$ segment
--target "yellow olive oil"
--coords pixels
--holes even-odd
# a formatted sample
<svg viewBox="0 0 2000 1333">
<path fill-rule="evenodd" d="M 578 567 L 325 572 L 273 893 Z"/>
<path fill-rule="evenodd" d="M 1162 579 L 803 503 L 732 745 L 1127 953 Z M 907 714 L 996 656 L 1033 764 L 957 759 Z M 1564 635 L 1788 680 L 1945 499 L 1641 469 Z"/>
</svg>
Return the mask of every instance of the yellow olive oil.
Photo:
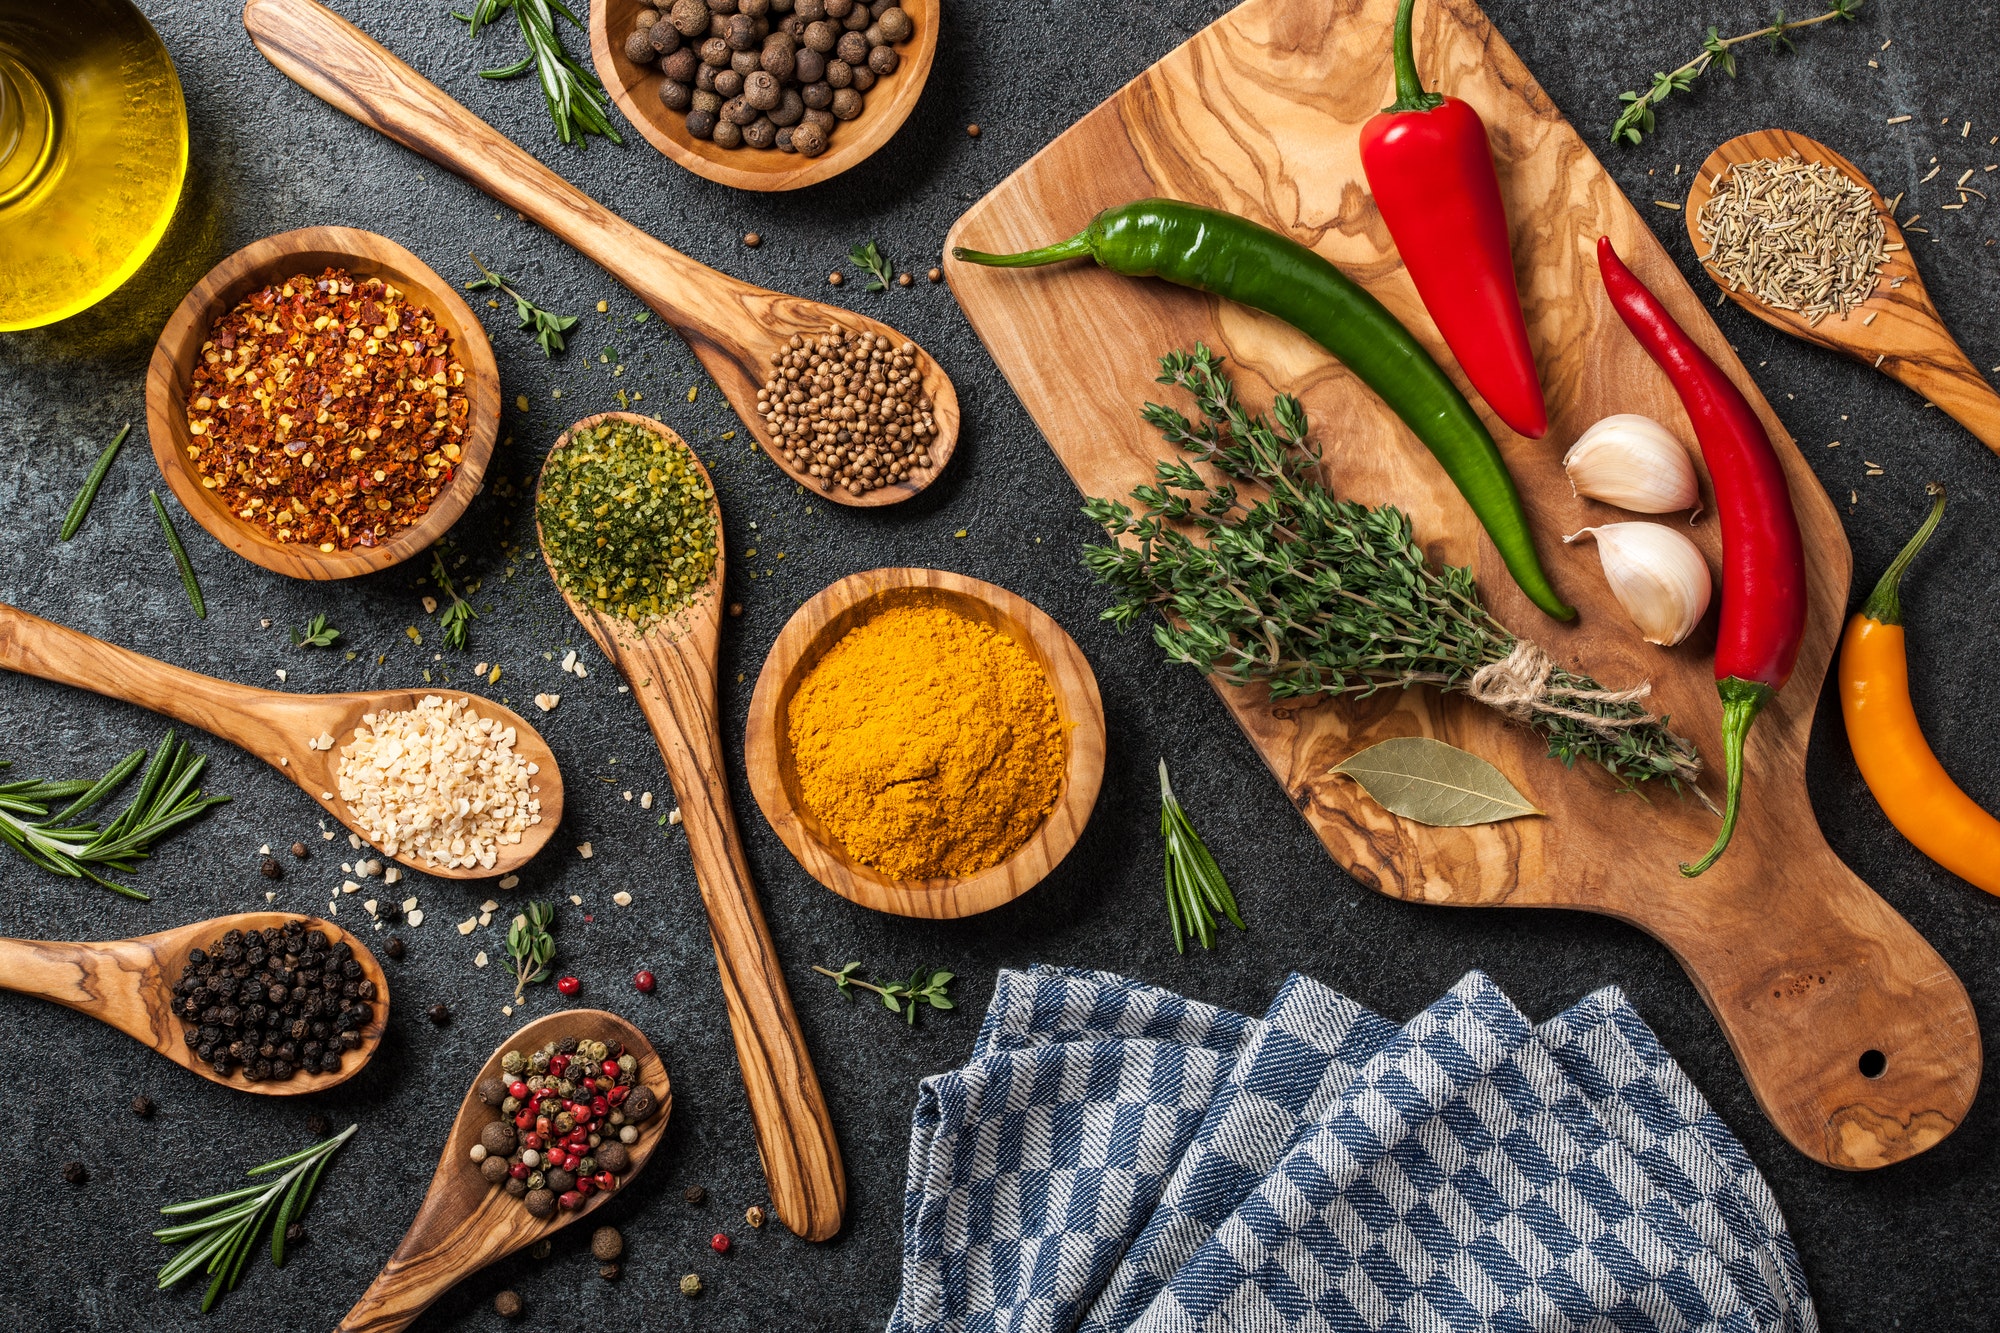
<svg viewBox="0 0 2000 1333">
<path fill-rule="evenodd" d="M 0 332 L 42 326 L 73 314 L 100 300 L 132 275 L 157 245 L 174 214 L 186 173 L 188 138 L 183 94 L 167 50 L 131 0 L 0 0 Z"/>
</svg>

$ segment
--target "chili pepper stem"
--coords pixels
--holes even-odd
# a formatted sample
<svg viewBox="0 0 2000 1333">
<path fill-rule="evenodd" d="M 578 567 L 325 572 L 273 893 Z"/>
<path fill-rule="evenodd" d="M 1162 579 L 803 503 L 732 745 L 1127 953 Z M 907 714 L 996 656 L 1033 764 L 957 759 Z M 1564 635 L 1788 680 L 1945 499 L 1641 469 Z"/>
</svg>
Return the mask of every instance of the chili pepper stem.
<svg viewBox="0 0 2000 1333">
<path fill-rule="evenodd" d="M 957 260 L 984 266 L 1012 268 L 1037 266 L 1093 254 L 1090 229 L 1086 230 L 1069 239 L 1027 251 L 1010 254 L 998 254 L 957 247 L 953 248 L 953 257 Z"/>
<path fill-rule="evenodd" d="M 1911 564 L 1933 534 L 1940 523 L 1946 500 L 1946 489 L 1938 482 L 1927 483 L 1926 491 L 1932 498 L 1932 506 L 1926 519 L 1884 573 L 1864 605 L 1862 615 L 1884 626 L 1900 626 L 1902 622 L 1900 599 L 1900 583 Z"/>
<path fill-rule="evenodd" d="M 1413 55 L 1412 24 L 1414 0 L 1400 0 L 1395 20 L 1392 51 L 1396 82 L 1397 100 L 1383 111 L 1390 113 L 1430 111 L 1445 101 L 1444 95 L 1424 90 Z"/>
<path fill-rule="evenodd" d="M 1696 863 L 1680 865 L 1681 874 L 1691 878 L 1702 874 L 1720 858 L 1732 839 L 1740 814 L 1745 740 L 1756 716 L 1776 692 L 1770 685 L 1745 680 L 1732 676 L 1719 681 L 1717 688 L 1723 702 L 1722 739 L 1724 748 L 1726 785 L 1725 810 L 1722 827 L 1713 846 Z"/>
</svg>

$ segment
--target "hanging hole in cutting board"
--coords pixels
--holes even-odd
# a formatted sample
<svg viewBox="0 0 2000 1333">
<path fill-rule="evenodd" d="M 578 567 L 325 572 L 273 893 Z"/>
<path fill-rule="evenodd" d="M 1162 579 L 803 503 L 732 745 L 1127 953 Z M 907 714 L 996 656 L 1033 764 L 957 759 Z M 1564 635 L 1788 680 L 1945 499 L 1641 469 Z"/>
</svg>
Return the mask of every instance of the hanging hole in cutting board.
<svg viewBox="0 0 2000 1333">
<path fill-rule="evenodd" d="M 1858 1062 L 1858 1068 L 1863 1076 L 1871 1079 L 1880 1078 L 1885 1071 L 1887 1062 L 1886 1055 L 1879 1050 L 1871 1049 L 1862 1053 Z"/>
</svg>

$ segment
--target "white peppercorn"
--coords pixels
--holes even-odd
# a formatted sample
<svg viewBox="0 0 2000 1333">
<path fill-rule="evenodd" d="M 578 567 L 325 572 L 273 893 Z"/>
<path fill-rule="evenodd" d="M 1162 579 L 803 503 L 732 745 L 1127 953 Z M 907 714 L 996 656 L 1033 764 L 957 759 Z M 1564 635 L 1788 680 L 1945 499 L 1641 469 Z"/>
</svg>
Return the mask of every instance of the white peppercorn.
<svg viewBox="0 0 2000 1333">
<path fill-rule="evenodd" d="M 829 109 L 836 120 L 851 121 L 858 117 L 863 109 L 863 99 L 860 93 L 851 88 L 841 88 L 835 90 Z"/>
</svg>

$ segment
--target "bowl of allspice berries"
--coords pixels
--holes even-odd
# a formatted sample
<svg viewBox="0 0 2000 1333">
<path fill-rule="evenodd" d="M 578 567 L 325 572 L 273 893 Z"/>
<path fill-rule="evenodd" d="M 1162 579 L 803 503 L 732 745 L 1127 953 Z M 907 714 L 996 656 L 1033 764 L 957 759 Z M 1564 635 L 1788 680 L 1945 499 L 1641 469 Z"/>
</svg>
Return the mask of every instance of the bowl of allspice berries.
<svg viewBox="0 0 2000 1333">
<path fill-rule="evenodd" d="M 597 73 L 623 112 L 658 149 L 699 175 L 739 188 L 761 191 L 792 190 L 830 178 L 868 157 L 900 128 L 920 96 L 936 50 L 940 10 L 936 0 L 658 0 L 601 0 L 591 7 L 591 42 Z"/>
</svg>

